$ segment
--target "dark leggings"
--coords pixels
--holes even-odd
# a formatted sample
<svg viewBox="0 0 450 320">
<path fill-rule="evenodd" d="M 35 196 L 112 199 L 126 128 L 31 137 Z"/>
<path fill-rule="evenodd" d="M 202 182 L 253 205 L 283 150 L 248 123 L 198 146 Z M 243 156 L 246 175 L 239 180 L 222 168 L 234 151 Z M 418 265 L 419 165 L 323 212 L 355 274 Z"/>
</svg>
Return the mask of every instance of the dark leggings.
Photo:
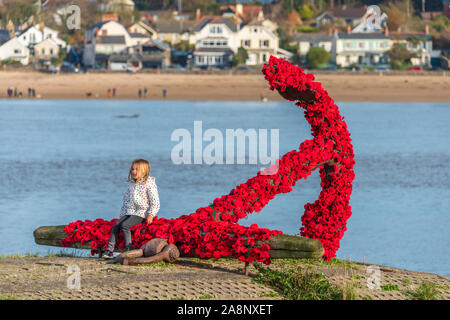
<svg viewBox="0 0 450 320">
<path fill-rule="evenodd" d="M 130 250 L 132 246 L 132 242 L 130 228 L 138 224 L 143 222 L 145 219 L 141 217 L 134 215 L 124 215 L 115 223 L 112 229 L 109 241 L 108 248 L 109 251 L 113 252 L 115 247 L 116 242 L 119 236 L 120 231 L 121 229 L 124 235 L 125 245 L 125 249 Z"/>
</svg>

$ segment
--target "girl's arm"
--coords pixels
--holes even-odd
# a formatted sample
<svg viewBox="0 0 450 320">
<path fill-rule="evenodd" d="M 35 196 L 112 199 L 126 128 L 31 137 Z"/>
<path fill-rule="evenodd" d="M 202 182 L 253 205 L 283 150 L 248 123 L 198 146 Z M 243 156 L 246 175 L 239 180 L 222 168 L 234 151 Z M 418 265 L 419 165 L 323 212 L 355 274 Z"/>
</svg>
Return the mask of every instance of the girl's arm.
<svg viewBox="0 0 450 320">
<path fill-rule="evenodd" d="M 155 181 L 154 177 L 149 183 L 148 190 L 147 188 L 149 203 L 149 207 L 146 213 L 146 218 L 150 217 L 148 216 L 155 217 L 158 212 L 160 208 L 160 203 L 158 191 Z"/>
<path fill-rule="evenodd" d="M 123 203 L 120 212 L 120 216 L 122 216 L 126 214 L 127 212 L 127 204 L 129 200 L 129 192 L 128 187 L 123 196 Z"/>
</svg>

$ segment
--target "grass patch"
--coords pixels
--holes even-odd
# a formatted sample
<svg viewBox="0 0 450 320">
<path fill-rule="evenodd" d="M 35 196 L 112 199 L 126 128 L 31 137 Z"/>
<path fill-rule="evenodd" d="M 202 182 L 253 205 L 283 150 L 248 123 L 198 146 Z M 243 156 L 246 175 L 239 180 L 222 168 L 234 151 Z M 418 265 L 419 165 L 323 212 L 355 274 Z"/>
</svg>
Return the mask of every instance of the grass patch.
<svg viewBox="0 0 450 320">
<path fill-rule="evenodd" d="M 201 296 L 198 298 L 201 300 L 208 300 L 214 298 L 209 294 Z"/>
<path fill-rule="evenodd" d="M 397 285 L 387 284 L 386 285 L 382 285 L 381 287 L 382 291 L 392 291 L 399 290 L 398 286 Z"/>
<path fill-rule="evenodd" d="M 0 300 L 17 300 L 17 297 L 11 294 L 4 294 L 0 293 Z"/>
<path fill-rule="evenodd" d="M 421 300 L 439 300 L 443 299 L 441 294 L 437 291 L 438 286 L 434 283 L 429 281 L 424 281 L 416 290 L 412 291 L 407 291 L 407 293 L 412 299 Z"/>
<path fill-rule="evenodd" d="M 356 296 L 354 288 L 347 288 L 348 293 L 346 295 L 341 288 L 328 282 L 323 273 L 317 273 L 308 271 L 302 272 L 301 268 L 294 269 L 290 269 L 283 271 L 274 270 L 257 266 L 259 273 L 254 279 L 257 282 L 271 287 L 282 295 L 284 298 L 292 300 L 340 300 Z"/>
<path fill-rule="evenodd" d="M 164 261 L 158 261 L 158 262 L 146 264 L 138 264 L 138 266 L 145 267 L 161 267 L 165 268 L 172 267 L 175 265 L 173 263 L 169 263 Z"/>
</svg>

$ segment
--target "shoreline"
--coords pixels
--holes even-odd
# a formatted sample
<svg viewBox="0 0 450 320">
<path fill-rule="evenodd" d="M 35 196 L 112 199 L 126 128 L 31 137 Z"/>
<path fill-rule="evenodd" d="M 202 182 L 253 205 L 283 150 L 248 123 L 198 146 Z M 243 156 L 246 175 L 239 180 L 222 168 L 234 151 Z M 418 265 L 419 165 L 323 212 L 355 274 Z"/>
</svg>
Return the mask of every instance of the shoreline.
<svg viewBox="0 0 450 320">
<path fill-rule="evenodd" d="M 270 90 L 263 75 L 255 74 L 223 75 L 211 74 L 162 74 L 140 73 L 131 74 L 121 73 L 50 74 L 34 72 L 28 72 L 2 71 L 0 75 L 0 99 L 83 100 L 157 100 L 190 101 L 261 101 L 261 94 L 270 102 L 277 101 L 287 101 L 276 92 Z M 418 75 L 338 74 L 318 74 L 315 80 L 320 82 L 334 100 L 338 102 L 450 102 L 450 77 L 441 75 Z M 7 91 L 8 87 L 17 88 L 17 92 L 22 92 L 22 98 L 8 98 Z M 36 98 L 28 98 L 28 88 L 34 88 L 36 92 Z M 116 88 L 116 97 L 109 97 L 106 90 Z M 139 98 L 138 90 L 148 89 L 147 95 Z M 163 89 L 167 89 L 167 97 L 163 98 Z"/>
<path fill-rule="evenodd" d="M 181 258 L 173 263 L 160 262 L 152 265 L 124 266 L 93 257 L 52 256 L 42 257 L 9 257 L 0 257 L 0 276 L 4 281 L 0 282 L 0 299 L 27 300 L 58 300 L 62 299 L 79 300 L 115 300 L 134 299 L 167 300 L 171 299 L 204 300 L 254 300 L 282 300 L 286 298 L 273 288 L 254 281 L 259 271 L 253 264 L 249 265 L 249 277 L 243 274 L 244 264 L 236 259 L 223 258 L 218 260 L 211 259 Z M 320 259 L 274 259 L 272 264 L 268 266 L 272 270 L 284 271 L 301 269 L 303 274 L 307 271 L 323 274 L 328 282 L 339 287 L 348 293 L 352 293 L 353 299 L 362 300 L 394 300 L 427 299 L 420 289 L 425 283 L 432 284 L 436 293 L 433 298 L 450 300 L 450 279 L 444 275 L 408 270 L 381 265 L 363 263 L 336 259 L 326 263 Z M 78 266 L 80 271 L 81 289 L 77 290 L 67 288 L 69 267 Z M 374 275 L 373 268 L 378 268 L 380 277 L 379 288 L 370 288 Z"/>
</svg>

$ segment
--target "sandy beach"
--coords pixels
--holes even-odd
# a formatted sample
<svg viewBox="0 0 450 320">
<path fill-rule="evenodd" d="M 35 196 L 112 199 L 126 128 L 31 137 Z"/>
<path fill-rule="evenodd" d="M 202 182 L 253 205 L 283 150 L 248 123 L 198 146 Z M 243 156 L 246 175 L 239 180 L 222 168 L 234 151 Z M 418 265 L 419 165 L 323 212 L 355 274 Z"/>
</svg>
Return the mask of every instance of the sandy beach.
<svg viewBox="0 0 450 320">
<path fill-rule="evenodd" d="M 23 97 L 27 98 L 29 87 L 36 89 L 36 96 L 43 99 L 139 99 L 137 90 L 147 88 L 147 95 L 142 94 L 142 99 L 158 100 L 163 99 L 163 89 L 167 90 L 167 100 L 216 100 L 259 101 L 262 93 L 270 101 L 284 101 L 276 92 L 270 91 L 262 74 L 233 75 L 229 74 L 168 74 L 138 73 L 134 74 L 118 73 L 55 74 L 32 72 L 2 71 L 0 75 L 0 98 L 7 98 L 7 87 L 16 87 L 18 92 L 22 92 Z M 436 74 L 423 74 L 418 75 L 406 74 L 318 74 L 315 79 L 321 82 L 332 98 L 336 101 L 406 102 L 450 102 L 450 75 Z M 116 97 L 108 97 L 106 90 L 116 88 Z"/>
</svg>

